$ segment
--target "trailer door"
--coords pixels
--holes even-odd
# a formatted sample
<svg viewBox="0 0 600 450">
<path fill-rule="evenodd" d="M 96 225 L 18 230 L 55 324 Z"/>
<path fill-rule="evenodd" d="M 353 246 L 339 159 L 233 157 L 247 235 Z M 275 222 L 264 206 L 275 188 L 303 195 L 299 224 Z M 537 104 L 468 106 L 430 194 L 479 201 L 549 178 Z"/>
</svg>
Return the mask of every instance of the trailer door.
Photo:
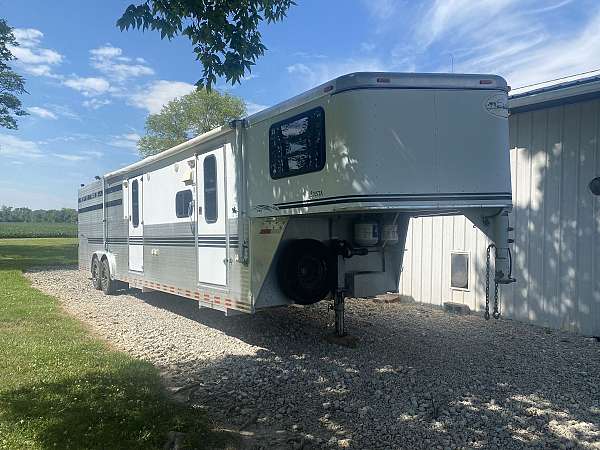
<svg viewBox="0 0 600 450">
<path fill-rule="evenodd" d="M 144 252 L 143 237 L 143 177 L 137 177 L 128 180 L 128 200 L 127 202 L 129 210 L 128 241 L 129 267 L 129 271 L 143 272 L 143 256 Z"/>
<path fill-rule="evenodd" d="M 224 147 L 215 150 L 198 156 L 197 177 L 198 220 L 197 224 L 198 242 L 198 283 L 226 286 L 227 282 L 227 276 L 228 240 L 226 228 L 226 204 Z"/>
</svg>

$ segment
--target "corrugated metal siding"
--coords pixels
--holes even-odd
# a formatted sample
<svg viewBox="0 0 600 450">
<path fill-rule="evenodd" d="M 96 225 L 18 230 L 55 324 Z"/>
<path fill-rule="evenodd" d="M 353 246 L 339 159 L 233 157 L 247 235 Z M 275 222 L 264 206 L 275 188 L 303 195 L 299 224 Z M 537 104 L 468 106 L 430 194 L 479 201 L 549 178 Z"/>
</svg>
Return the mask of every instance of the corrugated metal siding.
<svg viewBox="0 0 600 450">
<path fill-rule="evenodd" d="M 600 335 L 600 199 L 589 192 L 588 182 L 600 174 L 599 138 L 600 132 L 600 100 L 594 100 L 512 115 L 510 119 L 510 139 L 514 210 L 510 221 L 515 228 L 514 272 L 518 282 L 508 287 L 501 287 L 503 314 L 511 318 L 557 328 L 567 329 L 589 335 Z M 466 304 L 480 312 L 484 304 L 485 262 L 486 237 L 463 216 L 413 219 L 409 228 L 400 292 L 412 296 L 418 301 L 440 305 L 445 301 L 454 301 Z M 452 250 L 470 252 L 470 286 L 468 291 L 450 289 L 450 254 Z"/>
</svg>

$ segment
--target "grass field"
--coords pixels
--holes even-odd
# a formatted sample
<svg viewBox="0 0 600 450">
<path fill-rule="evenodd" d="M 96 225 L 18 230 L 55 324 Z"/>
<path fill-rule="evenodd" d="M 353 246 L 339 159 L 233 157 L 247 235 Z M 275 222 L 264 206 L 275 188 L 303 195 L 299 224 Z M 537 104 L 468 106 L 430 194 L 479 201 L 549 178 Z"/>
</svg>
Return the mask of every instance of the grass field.
<svg viewBox="0 0 600 450">
<path fill-rule="evenodd" d="M 77 237 L 77 224 L 63 223 L 37 223 L 15 222 L 0 222 L 0 239 L 9 238 L 30 238 L 53 237 Z"/>
<path fill-rule="evenodd" d="M 223 439 L 210 431 L 204 413 L 173 401 L 167 397 L 161 385 L 157 371 L 151 364 L 134 359 L 123 353 L 109 349 L 105 343 L 91 336 L 80 323 L 61 311 L 56 300 L 32 288 L 21 272 L 24 268 L 49 264 L 76 263 L 76 239 L 39 239 L 23 240 L 0 240 L 0 449 L 139 449 L 162 448 L 170 431 L 186 432 L 186 444 L 191 448 L 216 448 L 222 446 Z"/>
</svg>

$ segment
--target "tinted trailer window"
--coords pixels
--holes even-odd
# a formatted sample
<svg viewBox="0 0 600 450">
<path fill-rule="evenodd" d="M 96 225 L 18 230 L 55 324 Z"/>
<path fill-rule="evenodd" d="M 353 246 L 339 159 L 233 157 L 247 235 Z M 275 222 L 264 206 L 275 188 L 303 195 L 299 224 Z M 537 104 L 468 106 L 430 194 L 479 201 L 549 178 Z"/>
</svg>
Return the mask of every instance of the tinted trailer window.
<svg viewBox="0 0 600 450">
<path fill-rule="evenodd" d="M 269 154 L 270 174 L 273 179 L 288 177 L 322 170 L 325 164 L 325 129 L 324 110 L 319 107 L 274 124 L 269 128 Z"/>
</svg>

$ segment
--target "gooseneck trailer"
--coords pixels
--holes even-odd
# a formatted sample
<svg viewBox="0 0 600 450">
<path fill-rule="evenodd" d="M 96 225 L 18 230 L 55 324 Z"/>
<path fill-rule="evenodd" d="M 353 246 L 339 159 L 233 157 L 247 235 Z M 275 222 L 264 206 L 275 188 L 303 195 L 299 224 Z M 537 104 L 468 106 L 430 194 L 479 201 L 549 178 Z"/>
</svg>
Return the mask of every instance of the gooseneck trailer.
<svg viewBox="0 0 600 450">
<path fill-rule="evenodd" d="M 199 136 L 163 152 L 107 174 L 79 190 L 79 267 L 90 271 L 94 285 L 110 295 L 121 282 L 131 287 L 166 292 L 196 300 L 200 306 L 232 313 L 253 313 L 261 309 L 295 303 L 305 305 L 329 298 L 334 298 L 337 334 L 344 334 L 344 297 L 367 297 L 398 289 L 408 223 L 411 217 L 437 215 L 464 214 L 495 243 L 494 283 L 511 283 L 508 212 L 512 206 L 508 140 L 507 84 L 502 78 L 490 75 L 370 73 L 353 73 L 333 80 L 282 103 Z"/>
</svg>

